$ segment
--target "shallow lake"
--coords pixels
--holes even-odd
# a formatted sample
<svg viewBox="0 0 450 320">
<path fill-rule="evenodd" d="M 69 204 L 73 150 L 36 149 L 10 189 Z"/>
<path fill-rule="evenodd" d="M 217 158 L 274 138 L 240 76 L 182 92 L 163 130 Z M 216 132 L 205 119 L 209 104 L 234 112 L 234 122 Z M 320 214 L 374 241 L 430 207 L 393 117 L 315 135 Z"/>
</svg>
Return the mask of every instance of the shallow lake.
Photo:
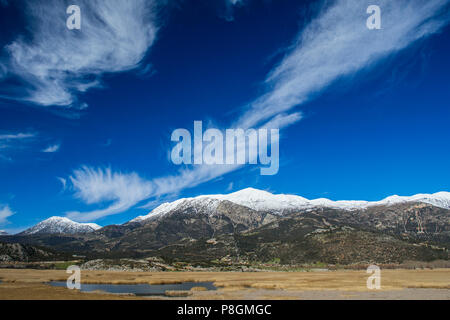
<svg viewBox="0 0 450 320">
<path fill-rule="evenodd" d="M 156 285 L 144 284 L 81 284 L 81 292 L 90 292 L 98 290 L 105 292 L 117 294 L 134 294 L 138 296 L 143 296 L 164 295 L 166 290 L 183 291 L 187 291 L 195 287 L 203 287 L 209 290 L 218 290 L 213 284 L 213 282 L 183 282 L 185 283 L 171 284 L 160 284 Z M 66 282 L 54 281 L 47 283 L 52 286 L 61 287 L 66 287 Z"/>
</svg>

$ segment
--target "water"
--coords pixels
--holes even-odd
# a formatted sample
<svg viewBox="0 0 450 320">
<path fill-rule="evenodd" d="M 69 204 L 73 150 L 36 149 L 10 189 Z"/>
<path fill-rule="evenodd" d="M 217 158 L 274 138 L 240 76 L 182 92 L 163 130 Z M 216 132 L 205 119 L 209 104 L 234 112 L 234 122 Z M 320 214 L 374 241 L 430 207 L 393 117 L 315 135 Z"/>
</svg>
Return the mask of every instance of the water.
<svg viewBox="0 0 450 320">
<path fill-rule="evenodd" d="M 185 283 L 171 284 L 154 285 L 146 284 L 81 284 L 81 292 L 90 292 L 98 290 L 109 293 L 120 294 L 134 294 L 138 296 L 145 296 L 164 295 L 166 290 L 183 291 L 188 291 L 194 287 L 203 287 L 209 290 L 218 290 L 213 284 L 213 282 L 183 282 Z M 48 283 L 52 286 L 61 287 L 66 287 L 66 282 L 60 282 L 55 281 Z"/>
</svg>

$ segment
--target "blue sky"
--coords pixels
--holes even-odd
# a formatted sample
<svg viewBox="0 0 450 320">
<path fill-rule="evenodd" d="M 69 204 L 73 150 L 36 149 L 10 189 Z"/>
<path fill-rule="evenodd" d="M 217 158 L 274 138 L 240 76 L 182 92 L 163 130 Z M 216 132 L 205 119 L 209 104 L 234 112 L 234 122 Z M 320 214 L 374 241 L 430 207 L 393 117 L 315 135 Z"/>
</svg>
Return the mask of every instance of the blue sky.
<svg viewBox="0 0 450 320">
<path fill-rule="evenodd" d="M 102 225 L 125 222 L 150 210 L 162 201 L 208 193 L 226 193 L 249 187 L 313 198 L 378 200 L 392 194 L 407 195 L 450 190 L 449 143 L 450 53 L 449 2 L 444 0 L 378 1 L 339 0 L 335 1 L 182 0 L 178 1 L 46 1 L 0 1 L 0 230 L 18 231 L 51 216 L 68 216 L 80 222 L 96 222 Z M 281 129 L 279 174 L 272 176 L 261 176 L 257 165 L 247 165 L 238 169 L 204 165 L 182 167 L 172 164 L 168 156 L 173 145 L 169 138 L 174 129 L 185 128 L 192 131 L 194 120 L 201 120 L 209 126 L 223 129 L 233 126 L 258 127 L 269 121 L 276 121 Z M 79 4 L 82 16 L 82 30 L 67 30 L 65 8 L 70 4 Z M 366 8 L 371 3 L 381 7 L 382 26 L 381 30 L 368 30 Z"/>
</svg>

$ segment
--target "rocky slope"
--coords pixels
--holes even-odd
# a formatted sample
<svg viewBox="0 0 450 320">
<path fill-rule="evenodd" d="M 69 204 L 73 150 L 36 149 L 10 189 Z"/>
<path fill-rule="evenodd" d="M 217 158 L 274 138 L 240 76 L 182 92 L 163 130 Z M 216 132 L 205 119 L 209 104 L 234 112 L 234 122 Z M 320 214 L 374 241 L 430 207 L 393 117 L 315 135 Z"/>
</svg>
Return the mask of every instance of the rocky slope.
<svg viewBox="0 0 450 320">
<path fill-rule="evenodd" d="M 388 218 L 389 223 L 381 224 L 374 224 L 364 219 L 354 219 L 350 222 L 346 216 L 340 217 L 341 210 L 327 209 L 291 214 L 254 229 L 236 234 L 227 234 L 209 239 L 184 239 L 179 242 L 159 249 L 158 254 L 170 260 L 181 261 L 211 261 L 225 259 L 265 262 L 274 261 L 279 261 L 283 264 L 311 263 L 320 262 L 335 264 L 374 263 L 401 263 L 409 260 L 426 261 L 441 259 L 449 260 L 448 250 L 449 246 L 448 237 L 448 228 L 446 231 L 447 237 L 437 237 L 437 241 L 431 240 L 433 236 L 440 233 L 418 233 L 416 223 L 409 220 L 411 216 L 406 216 L 398 219 L 398 223 Z M 428 212 L 431 216 L 430 220 L 438 219 L 441 213 L 439 208 L 436 212 Z M 402 212 L 407 205 L 403 204 L 389 210 L 395 212 Z M 419 211 L 424 207 L 418 206 L 419 215 L 425 215 L 427 211 Z M 428 206 L 427 210 L 433 210 L 432 206 Z M 430 223 L 435 228 L 435 221 Z M 405 225 L 403 219 L 409 221 Z M 382 210 L 380 206 L 377 210 Z"/>
<path fill-rule="evenodd" d="M 19 261 L 23 262 L 40 261 L 51 260 L 60 257 L 60 255 L 56 253 L 46 249 L 40 248 L 33 246 L 25 245 L 17 243 L 0 243 L 0 262 L 6 262 Z"/>
</svg>

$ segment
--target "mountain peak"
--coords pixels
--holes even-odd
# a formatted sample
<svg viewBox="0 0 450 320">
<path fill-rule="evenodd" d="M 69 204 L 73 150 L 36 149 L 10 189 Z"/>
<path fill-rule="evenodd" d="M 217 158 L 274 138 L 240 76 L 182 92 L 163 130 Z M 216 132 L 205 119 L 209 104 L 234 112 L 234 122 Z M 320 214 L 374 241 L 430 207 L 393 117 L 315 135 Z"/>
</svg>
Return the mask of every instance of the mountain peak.
<svg viewBox="0 0 450 320">
<path fill-rule="evenodd" d="M 375 206 L 389 206 L 402 203 L 415 202 L 420 202 L 429 204 L 446 209 L 450 209 L 450 192 L 440 192 L 433 194 L 419 194 L 411 196 L 402 196 L 394 195 L 379 201 L 362 201 L 348 200 L 335 201 L 323 198 L 313 200 L 309 200 L 300 196 L 283 194 L 273 194 L 269 192 L 253 188 L 248 188 L 225 195 L 221 194 L 217 195 L 204 195 L 193 198 L 184 198 L 169 203 L 165 203 L 156 208 L 147 215 L 138 217 L 130 222 L 140 222 L 181 208 L 181 206 L 198 205 L 202 205 L 209 211 L 214 210 L 218 202 L 223 201 L 229 201 L 249 208 L 258 211 L 264 211 L 279 215 L 287 212 L 307 210 L 315 208 L 329 208 L 353 211 L 351 210 L 365 209 Z"/>
<path fill-rule="evenodd" d="M 267 191 L 262 190 L 249 187 L 232 193 L 227 195 L 228 196 L 239 196 L 246 197 L 244 196 L 253 197 L 262 197 L 273 196 L 273 194 Z"/>
<path fill-rule="evenodd" d="M 102 227 L 94 223 L 81 223 L 75 222 L 66 217 L 62 217 L 54 216 L 43 221 L 39 223 L 33 227 L 28 229 L 20 234 L 26 235 L 39 234 L 66 234 L 87 233 L 92 232 L 101 228 Z"/>
<path fill-rule="evenodd" d="M 41 222 L 59 222 L 70 223 L 75 222 L 71 220 L 66 217 L 52 216 L 54 217 L 51 217 Z"/>
</svg>

